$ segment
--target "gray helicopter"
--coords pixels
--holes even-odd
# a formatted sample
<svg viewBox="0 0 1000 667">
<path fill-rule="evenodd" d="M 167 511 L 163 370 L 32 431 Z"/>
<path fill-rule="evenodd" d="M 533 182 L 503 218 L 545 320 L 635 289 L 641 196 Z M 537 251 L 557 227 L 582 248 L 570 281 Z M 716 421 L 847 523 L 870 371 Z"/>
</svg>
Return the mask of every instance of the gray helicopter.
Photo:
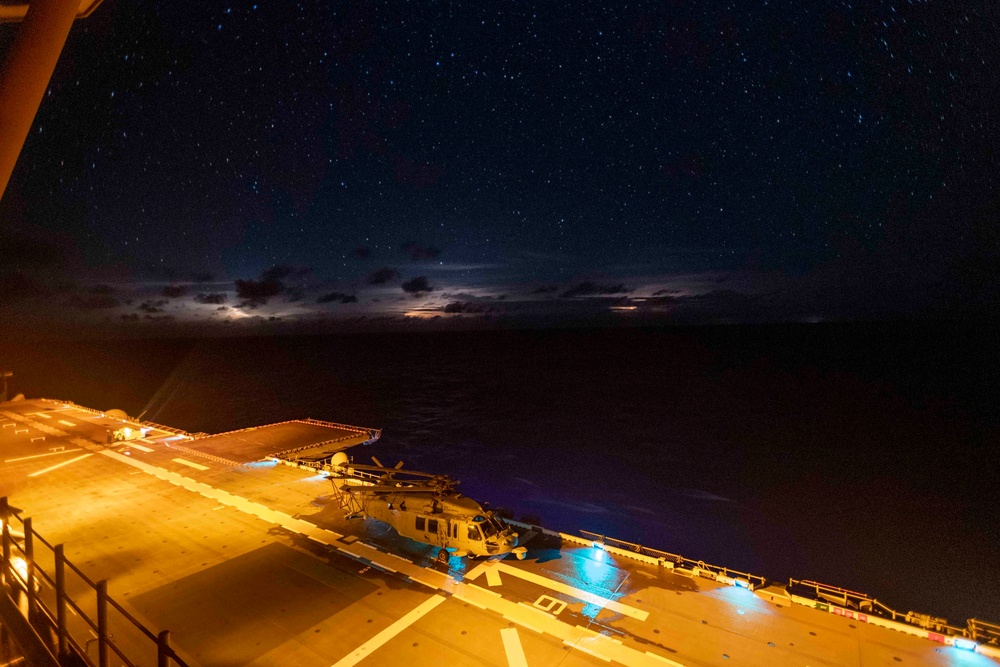
<svg viewBox="0 0 1000 667">
<path fill-rule="evenodd" d="M 503 519 L 474 500 L 458 493 L 455 488 L 460 482 L 444 475 L 402 469 L 402 460 L 393 468 L 384 467 L 373 455 L 374 465 L 353 464 L 342 451 L 332 457 L 328 473 L 333 484 L 334 494 L 349 518 L 369 517 L 388 524 L 401 535 L 419 542 L 438 547 L 437 560 L 446 564 L 450 554 L 472 558 L 514 553 L 520 560 L 525 558 L 526 548 L 517 546 L 518 534 Z"/>
</svg>

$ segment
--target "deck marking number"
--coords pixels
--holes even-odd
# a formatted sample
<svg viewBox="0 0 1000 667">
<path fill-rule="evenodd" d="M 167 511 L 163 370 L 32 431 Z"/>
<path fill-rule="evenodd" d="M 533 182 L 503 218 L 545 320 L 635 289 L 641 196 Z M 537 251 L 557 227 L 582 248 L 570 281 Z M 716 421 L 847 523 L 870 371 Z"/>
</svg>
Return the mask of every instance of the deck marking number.
<svg viewBox="0 0 1000 667">
<path fill-rule="evenodd" d="M 567 605 L 564 601 L 558 600 L 550 596 L 543 594 L 533 603 L 533 606 L 539 609 L 553 614 L 557 616 L 565 609 Z"/>
</svg>

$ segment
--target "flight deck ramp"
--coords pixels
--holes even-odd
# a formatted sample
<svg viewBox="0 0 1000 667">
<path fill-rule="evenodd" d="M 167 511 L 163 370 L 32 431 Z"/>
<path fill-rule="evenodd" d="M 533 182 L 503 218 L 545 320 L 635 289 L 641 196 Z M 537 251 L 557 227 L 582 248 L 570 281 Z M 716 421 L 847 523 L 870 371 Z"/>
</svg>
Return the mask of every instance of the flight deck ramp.
<svg viewBox="0 0 1000 667">
<path fill-rule="evenodd" d="M 207 456 L 240 464 L 245 464 L 268 459 L 299 460 L 320 460 L 348 447 L 374 442 L 382 435 L 380 430 L 312 419 L 299 419 L 199 437 L 184 443 L 184 447 Z"/>
</svg>

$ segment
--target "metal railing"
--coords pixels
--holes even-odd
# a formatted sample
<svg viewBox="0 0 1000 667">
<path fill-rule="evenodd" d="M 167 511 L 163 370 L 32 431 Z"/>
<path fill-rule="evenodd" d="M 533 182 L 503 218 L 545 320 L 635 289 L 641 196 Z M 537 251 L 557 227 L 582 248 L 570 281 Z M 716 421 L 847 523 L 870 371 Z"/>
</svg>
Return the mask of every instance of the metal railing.
<svg viewBox="0 0 1000 667">
<path fill-rule="evenodd" d="M 975 641 L 1000 647 L 1000 625 L 995 624 L 975 619 L 969 619 L 967 622 L 967 636 Z"/>
<path fill-rule="evenodd" d="M 814 599 L 886 618 L 931 631 L 965 637 L 984 644 L 1000 646 L 1000 626 L 975 619 L 967 619 L 965 627 L 950 625 L 946 619 L 912 611 L 900 612 L 893 609 L 867 594 L 809 580 L 801 580 L 790 578 L 788 586 L 789 591 L 793 593 L 807 592 Z"/>
<path fill-rule="evenodd" d="M 128 667 L 151 663 L 154 656 L 158 667 L 187 666 L 170 646 L 168 630 L 155 634 L 109 595 L 107 580 L 93 581 L 67 558 L 62 544 L 52 545 L 33 529 L 31 518 L 21 518 L 11 510 L 7 497 L 0 499 L 0 520 L 2 524 L 2 558 L 0 572 L 3 584 L 3 593 L 34 630 L 34 641 L 45 645 L 40 648 L 58 664 L 85 664 L 91 667 L 110 667 L 112 653 L 116 656 L 115 661 Z M 12 526 L 20 526 L 23 536 L 13 534 Z M 96 656 L 91 656 L 91 645 L 96 642 Z"/>
<path fill-rule="evenodd" d="M 676 565 L 693 569 L 698 569 L 736 579 L 743 579 L 759 587 L 765 586 L 767 581 L 765 577 L 725 567 L 708 564 L 703 561 L 697 561 L 675 554 L 651 548 L 584 530 L 579 530 L 581 534 L 588 538 L 606 545 L 634 552 L 639 554 L 672 562 Z"/>
</svg>

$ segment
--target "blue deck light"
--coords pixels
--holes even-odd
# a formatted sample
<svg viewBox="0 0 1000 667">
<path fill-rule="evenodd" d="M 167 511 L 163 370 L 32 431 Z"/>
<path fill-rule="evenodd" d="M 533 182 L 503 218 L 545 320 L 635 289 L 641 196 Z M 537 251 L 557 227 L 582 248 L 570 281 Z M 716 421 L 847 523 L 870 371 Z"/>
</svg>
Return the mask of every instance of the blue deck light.
<svg viewBox="0 0 1000 667">
<path fill-rule="evenodd" d="M 954 642 L 954 646 L 959 649 L 971 651 L 975 652 L 977 650 L 978 644 L 974 641 L 968 639 L 962 638 L 955 638 Z"/>
</svg>

